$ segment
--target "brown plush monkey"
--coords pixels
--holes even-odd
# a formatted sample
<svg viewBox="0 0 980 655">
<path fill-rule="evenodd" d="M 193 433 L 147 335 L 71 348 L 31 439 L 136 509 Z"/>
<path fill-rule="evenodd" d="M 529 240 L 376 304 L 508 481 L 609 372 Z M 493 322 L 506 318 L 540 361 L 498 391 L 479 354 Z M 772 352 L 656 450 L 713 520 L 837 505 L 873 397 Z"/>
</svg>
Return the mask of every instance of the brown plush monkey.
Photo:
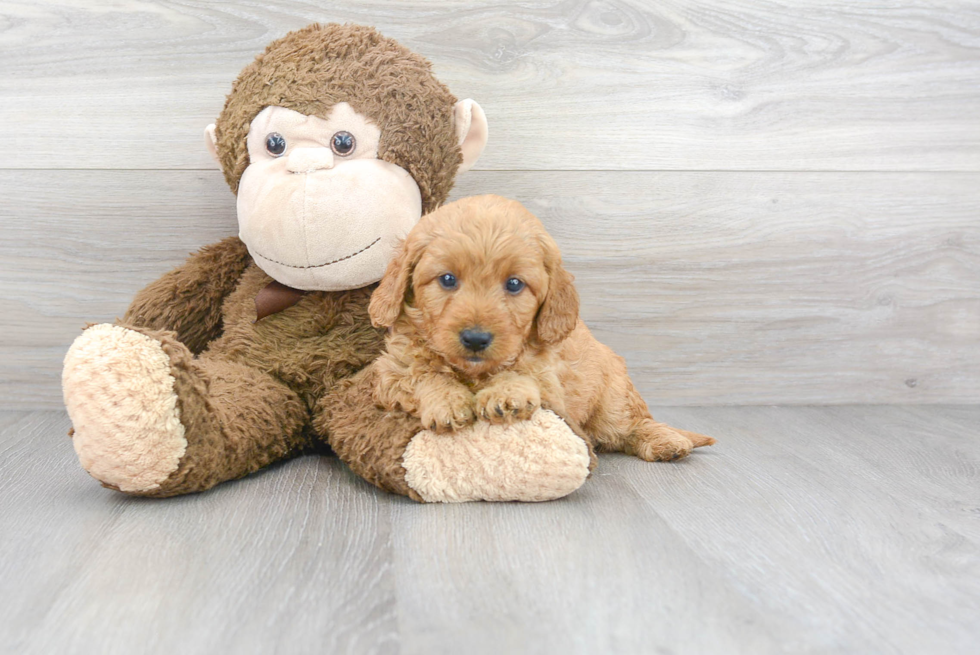
<svg viewBox="0 0 980 655">
<path fill-rule="evenodd" d="M 405 414 L 383 411 L 372 402 L 373 362 L 383 345 L 382 334 L 371 326 L 367 311 L 369 296 L 399 241 L 422 216 L 444 202 L 457 173 L 473 165 L 487 141 L 486 119 L 476 102 L 458 101 L 432 74 L 429 62 L 368 27 L 312 24 L 273 43 L 238 77 L 216 124 L 207 128 L 207 142 L 237 197 L 240 235 L 204 248 L 139 293 L 120 322 L 91 326 L 77 339 L 66 356 L 63 380 L 65 402 L 74 426 L 74 446 L 84 468 L 104 485 L 130 494 L 162 497 L 205 490 L 327 441 L 355 472 L 382 488 L 421 500 L 541 500 L 563 496 L 578 487 L 589 473 L 589 453 L 584 443 L 550 413 L 509 430 L 480 424 L 448 443 Z"/>
</svg>

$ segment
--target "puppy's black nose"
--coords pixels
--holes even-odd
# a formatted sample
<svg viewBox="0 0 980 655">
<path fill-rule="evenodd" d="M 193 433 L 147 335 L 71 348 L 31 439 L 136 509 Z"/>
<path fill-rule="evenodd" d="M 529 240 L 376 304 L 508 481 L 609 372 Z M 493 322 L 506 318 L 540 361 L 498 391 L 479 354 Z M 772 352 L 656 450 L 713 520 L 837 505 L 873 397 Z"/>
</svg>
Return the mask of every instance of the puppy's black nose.
<svg viewBox="0 0 980 655">
<path fill-rule="evenodd" d="M 465 329 L 460 332 L 459 339 L 463 346 L 472 351 L 477 352 L 483 351 L 489 346 L 493 339 L 493 335 L 489 332 L 482 331 L 478 328 L 476 329 Z"/>
</svg>

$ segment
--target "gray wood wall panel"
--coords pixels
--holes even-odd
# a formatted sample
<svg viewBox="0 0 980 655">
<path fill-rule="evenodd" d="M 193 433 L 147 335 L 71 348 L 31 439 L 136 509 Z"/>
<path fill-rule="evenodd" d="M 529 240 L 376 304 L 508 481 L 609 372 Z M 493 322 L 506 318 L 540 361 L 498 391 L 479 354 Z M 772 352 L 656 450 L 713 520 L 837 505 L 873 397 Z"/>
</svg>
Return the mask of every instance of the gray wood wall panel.
<svg viewBox="0 0 980 655">
<path fill-rule="evenodd" d="M 463 177 L 453 197 L 492 191 L 516 197 L 542 218 L 563 249 L 583 298 L 583 315 L 599 338 L 624 355 L 642 392 L 651 403 L 696 404 L 740 403 L 977 402 L 980 392 L 980 173 L 473 172 Z M 9 200 L 0 207 L 6 238 L 0 244 L 0 287 L 5 304 L 0 330 L 0 405 L 10 407 L 60 407 L 60 358 L 83 324 L 118 317 L 139 288 L 181 261 L 190 250 L 235 232 L 234 199 L 216 171 L 0 171 L 0 186 Z"/>
<path fill-rule="evenodd" d="M 217 116 L 234 77 L 270 40 L 313 21 L 352 21 L 372 24 L 433 60 L 440 77 L 458 94 L 481 101 L 491 121 L 493 139 L 480 166 L 485 169 L 674 170 L 979 170 L 980 160 L 980 5 L 972 1 L 827 3 L 823 2 L 578 0 L 525 3 L 488 1 L 256 2 L 217 3 L 195 0 L 178 2 L 6 2 L 0 10 L 0 125 L 5 126 L 0 168 L 204 168 L 210 163 L 200 147 L 200 131 Z"/>
<path fill-rule="evenodd" d="M 82 324 L 117 317 L 136 290 L 198 247 L 235 231 L 233 200 L 202 147 L 201 128 L 216 117 L 233 77 L 272 39 L 315 20 L 370 23 L 432 59 L 438 73 L 459 95 L 479 99 L 491 120 L 491 142 L 476 171 L 461 181 L 455 196 L 492 191 L 524 200 L 547 222 L 564 248 L 583 295 L 585 316 L 601 338 L 625 356 L 648 401 L 685 404 L 724 403 L 972 402 L 980 401 L 980 118 L 980 2 L 829 3 L 573 0 L 530 3 L 378 0 L 364 3 L 151 1 L 66 3 L 45 1 L 0 6 L 0 228 L 0 408 L 59 407 L 60 358 Z"/>
</svg>

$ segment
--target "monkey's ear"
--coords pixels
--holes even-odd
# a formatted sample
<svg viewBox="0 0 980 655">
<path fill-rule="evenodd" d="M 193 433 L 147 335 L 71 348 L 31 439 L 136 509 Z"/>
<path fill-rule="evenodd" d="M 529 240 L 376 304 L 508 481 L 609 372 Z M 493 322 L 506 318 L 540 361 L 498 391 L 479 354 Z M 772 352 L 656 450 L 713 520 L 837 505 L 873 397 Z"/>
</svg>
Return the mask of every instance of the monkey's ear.
<svg viewBox="0 0 980 655">
<path fill-rule="evenodd" d="M 207 126 L 204 131 L 204 138 L 207 149 L 216 163 L 221 167 L 221 163 L 217 151 L 217 141 L 215 131 L 215 124 L 212 123 Z"/>
<path fill-rule="evenodd" d="M 463 156 L 463 161 L 458 171 L 460 173 L 467 171 L 475 164 L 485 148 L 488 138 L 488 124 L 485 114 L 480 106 L 473 99 L 465 99 L 456 103 L 454 113 L 455 128 L 458 140 Z"/>
</svg>

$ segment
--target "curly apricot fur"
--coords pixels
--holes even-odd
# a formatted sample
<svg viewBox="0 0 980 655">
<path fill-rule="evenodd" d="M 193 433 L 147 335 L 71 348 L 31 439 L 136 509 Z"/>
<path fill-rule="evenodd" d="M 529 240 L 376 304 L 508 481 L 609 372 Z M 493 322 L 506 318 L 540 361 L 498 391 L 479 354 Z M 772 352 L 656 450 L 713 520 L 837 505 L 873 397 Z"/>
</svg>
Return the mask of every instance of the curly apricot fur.
<svg viewBox="0 0 980 655">
<path fill-rule="evenodd" d="M 624 452 L 648 461 L 676 459 L 688 455 L 693 448 L 714 444 L 714 438 L 681 430 L 654 421 L 647 406 L 629 378 L 624 360 L 594 338 L 578 316 L 579 301 L 569 273 L 562 267 L 559 249 L 537 218 L 516 201 L 489 195 L 468 198 L 449 204 L 423 218 L 402 245 L 371 301 L 370 312 L 374 325 L 388 327 L 387 352 L 377 361 L 376 399 L 383 405 L 436 421 L 438 429 L 450 430 L 476 419 L 507 423 L 527 418 L 539 406 L 555 411 L 598 450 Z M 474 352 L 460 342 L 460 331 L 475 328 L 491 333 L 494 339 L 485 350 Z M 518 293 L 509 293 L 503 285 L 514 276 L 527 285 Z M 444 289 L 438 278 L 451 272 L 457 280 L 456 288 Z"/>
</svg>

